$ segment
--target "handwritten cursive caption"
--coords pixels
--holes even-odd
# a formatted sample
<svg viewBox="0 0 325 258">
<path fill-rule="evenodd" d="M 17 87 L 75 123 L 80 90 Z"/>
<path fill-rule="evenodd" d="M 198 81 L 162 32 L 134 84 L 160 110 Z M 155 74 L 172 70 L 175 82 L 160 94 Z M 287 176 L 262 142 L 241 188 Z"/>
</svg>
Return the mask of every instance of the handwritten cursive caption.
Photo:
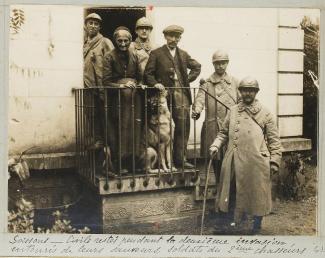
<svg viewBox="0 0 325 258">
<path fill-rule="evenodd" d="M 310 238 L 310 241 L 306 241 L 306 238 L 292 237 L 286 237 L 226 236 L 202 236 L 158 235 L 69 235 L 46 235 L 6 234 L 7 248 L 5 251 L 6 255 L 19 256 L 69 256 L 73 255 L 82 256 L 130 256 L 152 257 L 165 255 L 179 257 L 202 256 L 206 255 L 232 257 L 237 255 L 244 256 L 262 256 L 260 255 L 291 257 L 325 257 L 325 244 L 317 238 Z"/>
</svg>

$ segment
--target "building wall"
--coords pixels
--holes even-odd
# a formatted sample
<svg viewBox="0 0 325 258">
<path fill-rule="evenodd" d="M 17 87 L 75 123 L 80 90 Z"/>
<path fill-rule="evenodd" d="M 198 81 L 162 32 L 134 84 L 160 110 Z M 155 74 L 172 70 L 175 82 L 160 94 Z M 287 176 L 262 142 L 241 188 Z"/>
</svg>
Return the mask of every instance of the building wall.
<svg viewBox="0 0 325 258">
<path fill-rule="evenodd" d="M 21 5 L 11 7 L 11 13 L 15 9 L 22 9 L 26 20 L 17 33 L 12 30 L 10 35 L 9 52 L 9 154 L 17 154 L 31 147 L 37 146 L 28 153 L 53 153 L 73 151 L 75 142 L 74 99 L 72 88 L 82 86 L 82 73 L 83 57 L 82 53 L 83 37 L 83 8 L 74 6 Z M 180 47 L 184 49 L 202 64 L 202 73 L 192 86 L 198 87 L 199 78 L 208 78 L 213 71 L 211 56 L 218 47 L 228 50 L 230 56 L 229 73 L 240 79 L 247 75 L 255 76 L 260 83 L 261 90 L 257 96 L 270 110 L 275 115 L 300 115 L 293 117 L 279 118 L 281 136 L 292 136 L 301 135 L 302 121 L 302 96 L 293 94 L 300 94 L 302 87 L 302 76 L 293 73 L 285 75 L 277 72 L 287 70 L 290 65 L 289 71 L 302 71 L 302 52 L 285 51 L 290 47 L 301 47 L 302 33 L 297 27 L 304 14 L 301 10 L 289 10 L 265 9 L 177 8 L 156 7 L 152 10 L 147 10 L 147 15 L 152 19 L 154 26 L 152 38 L 158 46 L 165 43 L 162 32 L 167 25 L 178 24 L 184 27 L 185 31 L 180 42 Z M 294 28 L 279 28 L 279 24 L 295 24 Z M 205 116 L 202 116 L 198 122 L 199 130 Z M 192 129 L 191 136 L 192 143 L 194 138 Z M 197 130 L 197 142 L 200 135 Z M 293 46 L 299 39 L 298 46 Z"/>
<path fill-rule="evenodd" d="M 9 55 L 9 154 L 16 154 L 34 146 L 38 147 L 28 153 L 40 153 L 61 152 L 73 150 L 75 133 L 74 124 L 74 98 L 72 94 L 72 88 L 82 86 L 82 73 L 83 57 L 82 53 L 83 35 L 83 7 L 68 6 L 24 5 L 24 6 L 11 6 L 11 16 L 16 8 L 23 11 L 25 19 L 18 32 L 10 31 Z"/>
</svg>

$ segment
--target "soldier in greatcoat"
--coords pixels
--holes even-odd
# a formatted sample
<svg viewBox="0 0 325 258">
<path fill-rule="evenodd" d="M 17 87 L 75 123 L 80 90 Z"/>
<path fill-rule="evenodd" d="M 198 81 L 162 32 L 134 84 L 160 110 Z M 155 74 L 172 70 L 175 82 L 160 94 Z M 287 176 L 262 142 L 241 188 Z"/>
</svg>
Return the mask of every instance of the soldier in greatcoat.
<svg viewBox="0 0 325 258">
<path fill-rule="evenodd" d="M 282 155 L 281 150 L 282 150 L 278 131 L 275 120 L 271 114 L 255 97 L 259 89 L 259 84 L 253 77 L 246 77 L 239 83 L 239 90 L 241 94 L 242 101 L 232 107 L 226 117 L 221 130 L 212 144 L 210 148 L 210 155 L 218 153 L 223 145 L 227 142 L 227 150 L 222 164 L 220 182 L 221 186 L 218 191 L 218 206 L 221 211 L 227 212 L 230 204 L 235 202 L 234 222 L 230 225 L 237 226 L 245 217 L 245 215 L 250 215 L 254 217 L 253 232 L 256 233 L 260 231 L 263 216 L 269 214 L 272 206 L 271 191 L 271 178 L 274 173 L 278 172 Z M 230 196 L 231 188 L 235 188 L 235 196 Z"/>
<path fill-rule="evenodd" d="M 226 51 L 219 49 L 212 55 L 212 61 L 215 71 L 200 87 L 195 99 L 192 109 L 192 118 L 196 120 L 200 118 L 200 114 L 205 108 L 205 120 L 202 127 L 201 134 L 200 149 L 202 157 L 208 157 L 209 153 L 208 150 L 213 141 L 218 133 L 227 113 L 227 108 L 215 100 L 215 97 L 228 107 L 235 105 L 238 101 L 239 97 L 238 86 L 238 80 L 226 72 L 229 61 L 229 57 Z M 213 161 L 213 166 L 217 185 L 219 181 L 222 158 L 224 153 L 220 151 Z"/>
</svg>

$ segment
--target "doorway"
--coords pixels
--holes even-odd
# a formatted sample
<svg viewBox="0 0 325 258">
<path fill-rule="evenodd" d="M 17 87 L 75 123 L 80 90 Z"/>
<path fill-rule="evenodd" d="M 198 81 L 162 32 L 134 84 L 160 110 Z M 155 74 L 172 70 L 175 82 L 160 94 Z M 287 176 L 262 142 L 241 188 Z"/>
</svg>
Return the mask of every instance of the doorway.
<svg viewBox="0 0 325 258">
<path fill-rule="evenodd" d="M 137 20 L 142 17 L 146 16 L 146 7 L 97 7 L 95 8 L 86 8 L 84 13 L 85 17 L 89 14 L 94 12 L 101 16 L 102 20 L 103 20 L 102 25 L 101 31 L 100 31 L 103 36 L 109 38 L 114 44 L 113 35 L 114 31 L 117 27 L 122 26 L 126 27 L 131 31 L 133 41 L 136 37 L 135 30 L 135 25 Z"/>
</svg>

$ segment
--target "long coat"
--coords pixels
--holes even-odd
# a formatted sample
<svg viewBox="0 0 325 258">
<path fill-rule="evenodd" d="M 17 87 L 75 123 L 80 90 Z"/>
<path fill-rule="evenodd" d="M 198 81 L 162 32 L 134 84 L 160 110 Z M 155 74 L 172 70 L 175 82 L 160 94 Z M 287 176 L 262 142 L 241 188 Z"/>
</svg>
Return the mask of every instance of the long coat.
<svg viewBox="0 0 325 258">
<path fill-rule="evenodd" d="M 136 156 L 140 155 L 141 148 L 140 144 L 143 121 L 143 108 L 144 104 L 141 90 L 126 88 L 124 89 L 110 89 L 108 92 L 108 123 L 107 127 L 108 133 L 108 139 L 112 152 L 113 159 L 125 158 L 133 154 Z M 136 55 L 130 50 L 124 55 L 117 49 L 115 49 L 105 55 L 103 71 L 103 84 L 110 87 L 117 88 L 128 81 L 132 81 L 137 82 L 141 81 L 141 75 L 139 69 L 139 63 Z"/>
<path fill-rule="evenodd" d="M 140 73 L 143 78 L 144 71 L 149 58 L 149 56 L 151 52 L 155 47 L 154 46 L 149 40 L 146 42 L 142 43 L 139 38 L 136 38 L 136 40 L 130 44 L 130 50 L 135 51 L 133 52 L 137 55 L 139 64 L 140 72 Z"/>
<path fill-rule="evenodd" d="M 112 43 L 109 39 L 104 37 L 99 33 L 94 37 L 94 38 L 85 42 L 83 47 L 84 67 L 84 86 L 87 87 L 102 86 L 103 68 L 103 60 L 106 53 L 110 52 L 114 47 Z"/>
<path fill-rule="evenodd" d="M 227 213 L 228 209 L 230 184 L 233 176 L 235 176 L 236 186 L 236 205 L 235 212 L 240 213 L 244 212 L 252 215 L 261 216 L 268 214 L 271 210 L 272 205 L 271 192 L 270 163 L 273 163 L 279 166 L 281 158 L 281 144 L 277 128 L 274 119 L 268 110 L 255 100 L 251 105 L 247 106 L 241 102 L 231 108 L 224 122 L 223 126 L 212 145 L 216 146 L 220 148 L 224 143 L 228 142 L 227 149 L 222 165 L 221 172 L 219 195 L 219 209 Z M 248 112 L 255 118 L 256 122 L 248 115 Z"/>
<path fill-rule="evenodd" d="M 173 78 L 175 68 L 174 60 L 167 47 L 167 45 L 165 45 L 156 49 L 151 52 L 145 69 L 144 76 L 145 83 L 149 86 L 153 87 L 155 84 L 159 83 L 163 84 L 166 88 L 175 86 Z M 177 47 L 176 50 L 176 54 L 180 59 L 181 77 L 183 83 L 184 83 L 183 87 L 187 87 L 189 89 L 185 92 L 191 105 L 191 100 L 190 83 L 196 79 L 200 73 L 201 69 L 201 65 L 195 60 L 191 58 L 189 54 L 183 50 Z M 188 74 L 188 69 L 190 70 Z"/>
<path fill-rule="evenodd" d="M 215 73 L 213 73 L 200 88 L 195 98 L 193 106 L 193 110 L 197 113 L 201 113 L 206 106 L 205 120 L 202 127 L 201 131 L 201 135 L 200 148 L 202 157 L 208 157 L 208 150 L 210 146 L 220 130 L 220 128 L 223 123 L 227 113 L 227 108 L 221 104 L 216 102 L 216 100 L 212 97 L 217 97 L 222 103 L 229 107 L 229 108 L 237 103 L 239 98 L 238 87 L 238 80 L 226 73 L 222 78 Z M 217 159 L 220 159 L 220 155 L 218 155 Z"/>
</svg>

